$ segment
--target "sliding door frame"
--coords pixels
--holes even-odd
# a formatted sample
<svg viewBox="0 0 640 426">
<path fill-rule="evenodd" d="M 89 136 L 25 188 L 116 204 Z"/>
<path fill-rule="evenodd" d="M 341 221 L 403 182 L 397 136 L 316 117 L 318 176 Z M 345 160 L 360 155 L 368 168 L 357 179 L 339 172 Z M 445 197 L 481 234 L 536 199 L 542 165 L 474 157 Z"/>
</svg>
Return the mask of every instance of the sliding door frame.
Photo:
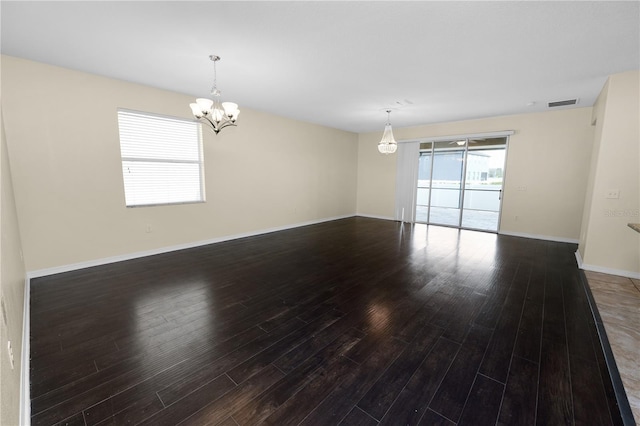
<svg viewBox="0 0 640 426">
<path fill-rule="evenodd" d="M 502 209 L 504 197 L 504 183 L 506 182 L 507 170 L 507 163 L 509 143 L 509 137 L 515 133 L 513 130 L 456 135 L 414 139 L 398 141 L 398 144 L 410 143 L 414 144 L 431 143 L 430 185 L 429 190 L 427 218 L 427 224 L 431 224 L 431 205 L 433 182 L 433 167 L 435 156 L 435 142 L 445 142 L 457 140 L 465 140 L 461 188 L 460 200 L 460 210 L 458 218 L 458 229 L 466 229 L 490 232 L 495 232 L 476 228 L 462 227 L 462 223 L 464 210 L 464 202 L 468 152 L 470 139 L 493 138 L 505 137 L 505 159 L 503 167 L 503 182 L 499 197 L 498 223 L 495 233 L 499 233 L 502 214 Z M 410 220 L 405 220 L 405 217 L 400 218 L 398 214 L 399 210 L 406 207 L 399 205 L 398 196 L 396 194 L 396 220 L 414 223 L 416 222 L 417 192 L 418 161 L 407 164 L 408 157 L 405 161 L 398 156 L 397 183 L 396 191 L 400 191 L 400 181 L 406 181 L 408 176 L 416 176 L 416 181 L 412 184 L 413 198 L 413 212 L 410 216 Z M 455 226 L 443 224 L 435 224 L 433 225 L 454 227 Z M 418 159 L 421 151 L 418 149 Z"/>
</svg>

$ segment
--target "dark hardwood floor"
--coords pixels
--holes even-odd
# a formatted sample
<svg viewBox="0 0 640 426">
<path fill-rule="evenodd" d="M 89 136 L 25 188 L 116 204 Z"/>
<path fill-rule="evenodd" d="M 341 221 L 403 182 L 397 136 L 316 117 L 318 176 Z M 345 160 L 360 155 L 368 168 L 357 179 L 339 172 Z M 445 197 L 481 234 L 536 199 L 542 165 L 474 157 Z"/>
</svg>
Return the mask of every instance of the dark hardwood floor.
<svg viewBox="0 0 640 426">
<path fill-rule="evenodd" d="M 35 279 L 31 283 L 31 404 L 33 425 L 120 425 L 124 424 L 183 425 L 496 425 L 620 425 L 622 421 L 574 256 L 575 245 L 421 225 L 409 225 L 358 217 Z"/>
</svg>

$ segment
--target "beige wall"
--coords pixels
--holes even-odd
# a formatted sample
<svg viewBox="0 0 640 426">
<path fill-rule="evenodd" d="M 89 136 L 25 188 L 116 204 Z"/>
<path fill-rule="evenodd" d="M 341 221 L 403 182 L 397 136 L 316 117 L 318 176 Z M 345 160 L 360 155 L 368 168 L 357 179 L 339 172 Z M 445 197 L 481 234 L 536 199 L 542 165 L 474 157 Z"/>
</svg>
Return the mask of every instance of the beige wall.
<svg viewBox="0 0 640 426">
<path fill-rule="evenodd" d="M 587 182 L 581 227 L 578 251 L 582 259 L 584 256 L 584 250 L 586 235 L 590 218 L 591 211 L 590 209 L 592 202 L 595 173 L 601 142 L 602 126 L 608 88 L 608 80 L 596 100 L 592 109 L 592 124 L 594 127 L 594 141 L 590 160 L 589 175 Z"/>
<path fill-rule="evenodd" d="M 0 341 L 2 345 L 0 349 L 0 425 L 17 425 L 19 417 L 20 386 L 22 347 L 22 331 L 24 308 L 25 270 L 21 257 L 21 244 L 9 163 L 7 154 L 4 125 L 0 108 L 0 169 L 1 181 L 0 204 L 0 231 L 1 235 L 0 252 L 0 295 L 5 311 L 0 319 Z M 7 348 L 7 340 L 11 341 L 15 367 L 11 368 Z"/>
<path fill-rule="evenodd" d="M 564 241 L 578 241 L 593 138 L 593 127 L 590 125 L 592 108 L 573 109 L 531 114 L 526 114 L 394 129 L 394 136 L 400 140 L 511 130 L 515 131 L 509 142 L 501 226 L 500 232 L 537 236 Z M 377 144 L 381 136 L 381 131 L 359 135 L 357 210 L 359 214 L 384 217 L 394 217 L 396 157 L 380 155 L 377 151 Z M 523 191 L 516 188 L 527 187 Z"/>
<path fill-rule="evenodd" d="M 640 222 L 639 212 L 640 208 L 640 71 L 632 71 L 611 76 L 602 91 L 594 108 L 594 116 L 596 124 L 592 162 L 579 249 L 585 269 L 636 277 L 640 278 L 640 234 L 627 227 L 628 222 Z M 607 195 L 610 190 L 620 190 L 619 199 L 608 199 Z"/>
<path fill-rule="evenodd" d="M 191 97 L 171 92 L 5 56 L 2 62 L 2 88 L 6 130 L 27 271 L 32 271 L 142 252 L 336 217 L 355 214 L 357 149 L 357 134 L 305 123 L 251 110 L 242 106 L 237 128 L 226 129 L 217 136 L 205 129 L 204 139 L 206 203 L 125 209 L 116 114 L 117 107 L 189 118 Z M 152 225 L 152 233 L 146 233 L 147 224 Z"/>
</svg>

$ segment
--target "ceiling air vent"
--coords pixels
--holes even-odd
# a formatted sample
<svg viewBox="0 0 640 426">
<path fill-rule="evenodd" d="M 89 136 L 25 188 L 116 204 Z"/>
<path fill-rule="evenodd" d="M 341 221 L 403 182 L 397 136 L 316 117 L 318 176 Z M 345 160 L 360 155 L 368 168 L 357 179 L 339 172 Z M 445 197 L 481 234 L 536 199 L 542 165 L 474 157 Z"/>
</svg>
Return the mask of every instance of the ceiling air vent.
<svg viewBox="0 0 640 426">
<path fill-rule="evenodd" d="M 549 102 L 548 105 L 549 108 L 565 106 L 574 105 L 578 103 L 578 99 L 574 99 L 564 100 L 561 101 Z"/>
</svg>

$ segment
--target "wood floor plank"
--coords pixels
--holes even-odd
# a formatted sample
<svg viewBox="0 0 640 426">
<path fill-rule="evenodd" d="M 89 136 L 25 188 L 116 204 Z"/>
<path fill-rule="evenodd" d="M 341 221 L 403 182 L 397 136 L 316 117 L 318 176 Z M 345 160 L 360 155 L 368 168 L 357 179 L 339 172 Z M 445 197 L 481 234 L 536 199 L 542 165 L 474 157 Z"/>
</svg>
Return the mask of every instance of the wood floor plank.
<svg viewBox="0 0 640 426">
<path fill-rule="evenodd" d="M 433 317 L 430 322 L 432 324 L 443 329 L 447 329 L 450 323 L 458 317 L 453 312 L 465 312 L 469 303 L 469 299 L 473 297 L 474 292 L 473 288 L 461 285 L 457 285 L 452 292 L 450 302 L 441 306 L 437 313 Z"/>
<path fill-rule="evenodd" d="M 567 344 L 563 301 L 562 296 L 562 282 L 557 270 L 552 270 L 545 286 L 545 296 L 542 345 L 541 352 L 539 388 L 537 411 L 537 424 L 570 424 L 573 420 L 573 407 L 570 378 L 570 368 Z"/>
<path fill-rule="evenodd" d="M 126 419 L 131 421 L 121 423 L 123 424 L 140 424 L 173 426 L 179 423 L 205 407 L 213 401 L 215 401 L 236 387 L 235 383 L 227 375 L 222 375 L 204 385 L 181 400 L 181 403 L 171 405 L 164 409 L 155 412 L 142 418 Z M 141 423 L 144 418 L 145 420 Z"/>
<path fill-rule="evenodd" d="M 537 420 L 538 424 L 571 424 L 573 417 L 573 411 L 568 356 L 566 353 L 566 346 L 558 342 L 543 338 L 541 363 L 540 367 L 539 392 L 537 412 Z"/>
<path fill-rule="evenodd" d="M 481 326 L 474 326 L 463 343 L 429 406 L 434 411 L 455 422 L 459 419 L 481 363 L 491 335 L 491 330 Z"/>
<path fill-rule="evenodd" d="M 65 362 L 46 364 L 50 367 L 40 370 L 32 369 L 34 378 L 31 382 L 31 392 L 34 398 L 45 394 L 59 387 L 73 382 L 79 379 L 95 373 L 98 371 L 92 359 L 82 360 L 74 357 L 67 362 Z M 72 359 L 76 362 L 71 363 Z"/>
<path fill-rule="evenodd" d="M 208 359 L 205 357 L 198 361 L 197 365 L 189 368 L 189 373 L 177 378 L 177 380 L 168 383 L 162 388 L 157 390 L 158 395 L 165 405 L 169 405 L 184 397 L 205 384 L 234 367 L 254 356 L 256 352 L 260 352 L 276 343 L 281 339 L 298 329 L 301 325 L 301 322 L 295 318 L 263 337 L 256 339 L 237 349 L 217 359 Z"/>
<path fill-rule="evenodd" d="M 490 426 L 496 425 L 496 420 L 498 415 L 504 389 L 504 384 L 496 381 L 481 374 L 478 374 L 471 390 L 460 419 L 457 425 Z"/>
<path fill-rule="evenodd" d="M 322 374 L 318 375 L 316 380 L 311 381 L 296 393 L 295 398 L 290 398 L 280 405 L 276 411 L 270 415 L 264 420 L 263 424 L 268 425 L 278 426 L 286 424 L 298 424 L 312 411 L 318 406 L 320 401 L 324 400 L 331 392 L 335 388 L 343 381 L 348 371 L 356 366 L 355 362 L 343 357 L 325 368 Z"/>
<path fill-rule="evenodd" d="M 486 353 L 479 371 L 483 374 L 502 383 L 506 382 L 510 363 L 514 348 L 520 319 L 521 315 L 521 311 L 517 309 L 504 309 L 499 319 L 487 349 Z"/>
<path fill-rule="evenodd" d="M 418 426 L 454 426 L 457 424 L 445 418 L 439 414 L 434 412 L 430 409 L 427 409 Z"/>
<path fill-rule="evenodd" d="M 502 426 L 517 425 L 531 425 L 536 424 L 536 407 L 538 391 L 538 364 L 532 362 L 520 357 L 514 356 L 509 373 L 501 406 L 497 424 Z"/>
<path fill-rule="evenodd" d="M 380 421 L 380 425 L 416 425 L 424 414 L 435 392 L 438 388 L 451 363 L 460 347 L 457 343 L 441 337 L 423 362 L 400 393 L 384 416 Z"/>
<path fill-rule="evenodd" d="M 452 297 L 451 295 L 441 291 L 435 291 L 433 295 L 427 299 L 420 309 L 411 316 L 406 321 L 395 334 L 395 337 L 405 342 L 409 343 L 413 341 L 419 331 L 432 321 L 434 317 L 443 306 L 447 306 Z M 439 288 L 447 282 L 445 281 L 436 281 L 431 284 L 436 288 Z"/>
<path fill-rule="evenodd" d="M 75 415 L 58 423 L 56 426 L 85 426 L 85 421 L 82 413 L 79 413 Z"/>
<path fill-rule="evenodd" d="M 236 422 L 242 425 L 255 425 L 261 423 L 297 392 L 305 386 L 325 373 L 325 368 L 335 365 L 343 354 L 361 338 L 355 333 L 346 333 L 313 357 L 306 361 L 249 404 L 240 410 L 236 409 L 232 416 Z"/>
<path fill-rule="evenodd" d="M 352 333 L 357 333 L 357 330 L 349 330 L 357 321 L 357 316 L 349 315 L 340 318 L 309 338 L 300 345 L 294 347 L 284 354 L 276 359 L 273 363 L 278 369 L 286 373 L 291 371 L 320 350 L 348 331 Z"/>
<path fill-rule="evenodd" d="M 354 407 L 352 411 L 338 424 L 341 426 L 375 426 L 378 422 L 372 418 L 358 407 Z"/>
<path fill-rule="evenodd" d="M 599 369 L 597 364 L 586 361 L 581 357 L 570 357 L 571 372 L 572 398 L 575 420 L 576 424 L 611 424 L 613 420 L 610 413 L 603 384 L 600 378 L 596 375 L 587 372 Z"/>
<path fill-rule="evenodd" d="M 540 359 L 540 350 L 542 331 L 543 303 L 537 303 L 533 299 L 526 300 L 524 305 L 514 349 L 514 355 L 528 360 L 535 363 L 539 363 Z"/>
<path fill-rule="evenodd" d="M 210 402 L 200 410 L 187 417 L 186 413 L 181 421 L 179 414 L 173 414 L 170 416 L 185 424 L 208 425 L 217 425 L 224 420 L 230 418 L 233 411 L 242 409 L 253 400 L 278 381 L 282 379 L 285 375 L 273 365 L 269 365 L 261 371 L 216 400 Z M 183 410 L 181 403 L 167 407 L 167 410 Z M 146 420 L 146 423 L 152 425 L 156 423 L 153 417 Z"/>
<path fill-rule="evenodd" d="M 321 426 L 327 424 L 338 424 L 375 383 L 397 357 L 406 348 L 406 344 L 397 340 L 390 340 L 387 344 L 378 346 L 363 363 L 349 370 L 341 382 L 300 424 L 307 426 L 314 425 Z"/>
<path fill-rule="evenodd" d="M 136 424 L 150 415 L 163 409 L 164 406 L 156 394 L 147 394 L 147 395 L 137 398 L 131 403 L 127 404 L 125 409 L 118 411 L 112 416 L 107 418 L 105 422 L 111 422 L 115 425 L 125 425 Z M 87 426 L 95 424 L 98 425 L 102 425 L 105 421 L 94 423 L 95 419 L 91 419 L 87 414 L 90 409 L 85 411 L 85 419 Z M 113 413 L 117 410 L 112 407 L 110 407 Z"/>
<path fill-rule="evenodd" d="M 446 328 L 443 337 L 458 343 L 462 342 L 472 327 L 472 321 L 479 313 L 486 299 L 486 295 L 473 291 L 472 291 L 457 308 L 459 309 L 452 309 L 451 312 L 455 312 L 455 315 L 451 315 L 450 321 L 446 324 Z"/>
<path fill-rule="evenodd" d="M 508 293 L 511 283 L 512 276 L 516 272 L 509 269 L 503 271 L 498 277 L 498 280 L 494 283 L 490 293 L 486 300 L 485 304 L 478 315 L 474 320 L 474 323 L 489 328 L 493 328 L 498 320 Z"/>
<path fill-rule="evenodd" d="M 443 331 L 441 328 L 433 326 L 426 326 L 419 334 L 413 342 L 407 346 L 397 359 L 393 362 L 370 390 L 358 403 L 358 407 L 377 420 L 381 419 L 431 350 L 435 345 Z"/>
<path fill-rule="evenodd" d="M 621 418 L 597 332 L 575 262 L 576 245 L 447 228 L 354 217 L 32 279 L 30 299 L 31 425 L 62 424 L 112 426 L 124 424 L 242 425 L 275 424 L 327 425 L 333 424 L 395 424 L 448 425 L 497 420 L 497 424 L 621 424 Z"/>
<path fill-rule="evenodd" d="M 171 381 L 189 371 L 191 365 L 207 364 L 209 360 L 214 359 L 236 349 L 236 345 L 246 345 L 255 339 L 266 335 L 261 329 L 257 338 L 254 333 L 247 333 L 243 335 L 244 339 L 222 341 L 220 345 L 204 346 L 192 353 L 192 358 L 186 358 L 182 351 L 163 353 L 157 358 L 139 356 L 124 363 L 115 365 L 109 368 L 62 387 L 39 398 L 32 400 L 32 424 L 50 424 L 58 418 L 63 418 L 70 412 L 75 412 L 81 407 L 88 408 L 105 401 L 121 392 L 126 391 L 137 385 L 143 386 L 148 380 L 155 379 L 159 374 L 161 379 Z M 145 367 L 143 370 L 137 370 L 142 362 Z M 190 364 L 181 365 L 188 359 L 192 360 Z"/>
<path fill-rule="evenodd" d="M 291 350 L 291 348 L 296 348 L 316 334 L 321 332 L 339 320 L 342 315 L 339 312 L 331 310 L 316 320 L 295 330 L 273 344 L 264 349 L 242 363 L 227 371 L 227 374 L 237 383 L 241 383 L 256 372 L 273 362 Z"/>
</svg>

